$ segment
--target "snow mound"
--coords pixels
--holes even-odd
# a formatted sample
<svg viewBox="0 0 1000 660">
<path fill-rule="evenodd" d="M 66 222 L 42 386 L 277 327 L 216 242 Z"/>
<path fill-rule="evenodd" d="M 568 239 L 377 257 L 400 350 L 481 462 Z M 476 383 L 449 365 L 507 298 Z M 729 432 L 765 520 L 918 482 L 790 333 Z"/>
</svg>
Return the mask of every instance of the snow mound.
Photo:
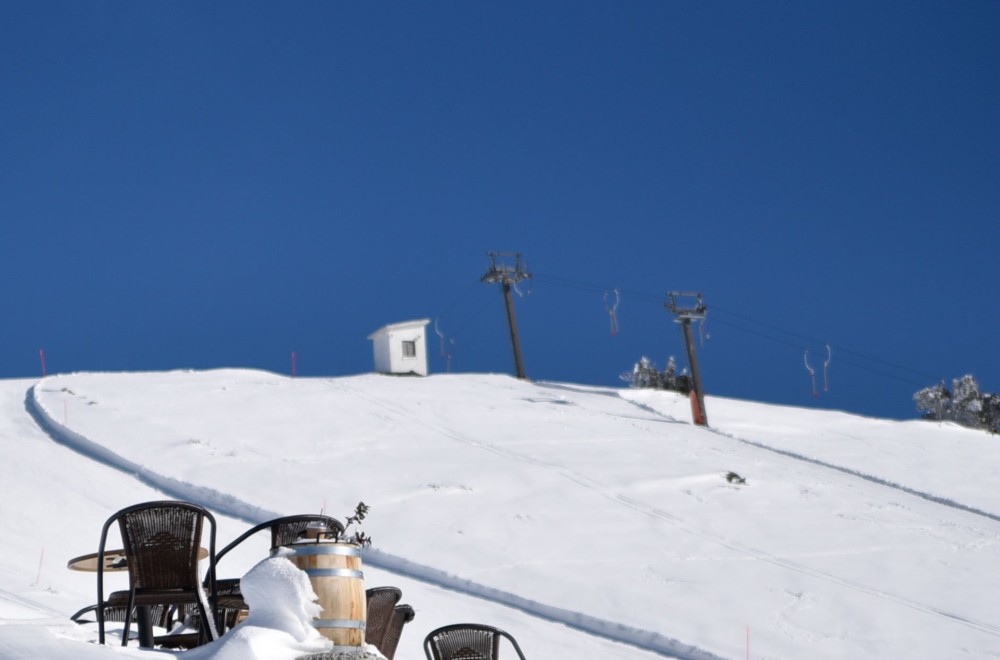
<svg viewBox="0 0 1000 660">
<path fill-rule="evenodd" d="M 310 622 L 321 614 L 321 608 L 316 602 L 317 598 L 305 573 L 283 556 L 276 556 L 260 561 L 241 578 L 241 589 L 251 612 L 246 619 L 215 642 L 185 653 L 185 658 L 223 660 L 292 660 L 303 655 L 328 651 L 332 648 L 332 643 L 321 635 Z"/>
</svg>

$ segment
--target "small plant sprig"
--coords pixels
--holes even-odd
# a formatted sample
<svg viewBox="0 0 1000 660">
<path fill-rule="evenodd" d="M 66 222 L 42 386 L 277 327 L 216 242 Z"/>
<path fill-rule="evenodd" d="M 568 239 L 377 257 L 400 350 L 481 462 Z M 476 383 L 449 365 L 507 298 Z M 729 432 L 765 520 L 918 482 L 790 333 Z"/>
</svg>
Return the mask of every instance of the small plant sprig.
<svg viewBox="0 0 1000 660">
<path fill-rule="evenodd" d="M 370 507 L 361 500 L 357 505 L 352 515 L 348 516 L 345 521 L 344 530 L 337 535 L 336 540 L 340 542 L 354 543 L 362 547 L 366 547 L 371 545 L 372 539 L 360 530 L 355 530 L 351 533 L 348 533 L 349 528 L 353 525 L 361 523 L 366 517 Z"/>
</svg>

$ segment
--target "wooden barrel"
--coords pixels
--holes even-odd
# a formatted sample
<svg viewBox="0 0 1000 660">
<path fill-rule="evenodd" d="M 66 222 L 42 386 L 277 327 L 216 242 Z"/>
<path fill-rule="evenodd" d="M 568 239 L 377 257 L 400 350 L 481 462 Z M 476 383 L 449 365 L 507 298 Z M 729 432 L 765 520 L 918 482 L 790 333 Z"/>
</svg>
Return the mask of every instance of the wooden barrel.
<svg viewBox="0 0 1000 660">
<path fill-rule="evenodd" d="M 320 618 L 313 621 L 314 627 L 337 646 L 358 647 L 364 643 L 366 620 L 366 597 L 363 577 L 360 547 L 356 544 L 328 542 L 310 542 L 283 546 L 292 552 L 286 557 L 307 574 L 322 610 Z"/>
</svg>

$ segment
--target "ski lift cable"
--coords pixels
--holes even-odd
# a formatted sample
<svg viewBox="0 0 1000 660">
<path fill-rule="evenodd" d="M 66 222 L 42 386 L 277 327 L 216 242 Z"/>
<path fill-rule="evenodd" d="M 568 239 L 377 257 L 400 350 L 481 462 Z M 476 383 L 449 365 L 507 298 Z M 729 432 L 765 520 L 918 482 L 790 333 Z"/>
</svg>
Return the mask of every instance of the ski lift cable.
<svg viewBox="0 0 1000 660">
<path fill-rule="evenodd" d="M 474 292 L 477 293 L 481 290 L 479 283 L 472 282 L 444 308 L 440 314 L 441 317 L 448 317 L 450 312 L 471 297 Z"/>
<path fill-rule="evenodd" d="M 841 357 L 838 363 L 846 365 L 901 382 L 906 383 L 920 387 L 925 384 L 911 378 L 895 374 L 849 359 Z M 720 319 L 716 315 L 715 322 L 767 340 L 791 348 L 798 350 L 804 350 L 802 345 L 749 328 Z M 840 349 L 842 353 L 845 349 Z"/>
<path fill-rule="evenodd" d="M 721 309 L 713 304 L 713 311 L 741 319 L 799 339 L 812 344 L 824 345 L 827 343 L 817 339 L 799 334 L 759 320 L 753 319 L 725 309 Z M 937 379 L 938 377 L 930 374 L 872 356 L 863 353 L 838 346 L 839 352 L 850 354 L 862 359 L 878 363 L 902 371 L 927 378 Z"/>
<path fill-rule="evenodd" d="M 884 370 L 861 363 L 857 361 L 840 357 L 839 362 L 843 364 L 896 380 L 920 386 L 924 384 L 909 377 L 891 373 Z M 716 315 L 715 322 L 742 331 L 785 346 L 799 350 L 803 349 L 802 344 L 793 342 L 749 328 L 720 319 Z M 922 375 L 926 375 L 918 372 L 870 358 L 864 358 L 876 361 L 901 370 Z M 854 353 L 840 347 L 840 353 Z"/>
<path fill-rule="evenodd" d="M 713 305 L 712 309 L 717 313 L 715 317 L 716 322 L 797 350 L 802 350 L 803 343 L 824 346 L 826 342 L 762 321 Z M 934 375 L 857 351 L 838 346 L 840 356 L 839 363 L 860 369 L 895 380 L 920 386 L 924 383 L 858 362 L 843 358 L 845 354 L 867 361 L 937 382 L 941 376 Z M 608 287 L 588 282 L 534 273 L 533 278 L 537 280 L 571 288 L 590 291 L 605 291 Z M 720 319 L 718 313 L 736 318 L 741 320 L 799 340 L 795 342 L 738 324 Z M 625 298 L 662 305 L 662 296 L 624 290 L 620 290 L 620 294 Z"/>
<path fill-rule="evenodd" d="M 474 312 L 460 324 L 457 327 L 453 334 L 458 335 L 480 317 L 493 303 L 492 299 L 485 299 Z"/>
<path fill-rule="evenodd" d="M 608 286 L 543 275 L 539 275 L 535 273 L 532 278 L 541 282 L 545 282 L 573 289 L 595 292 L 603 292 L 609 290 Z M 619 288 L 617 290 L 622 298 L 634 299 L 653 303 L 662 304 L 662 296 L 655 296 L 643 293 L 626 291 Z"/>
</svg>

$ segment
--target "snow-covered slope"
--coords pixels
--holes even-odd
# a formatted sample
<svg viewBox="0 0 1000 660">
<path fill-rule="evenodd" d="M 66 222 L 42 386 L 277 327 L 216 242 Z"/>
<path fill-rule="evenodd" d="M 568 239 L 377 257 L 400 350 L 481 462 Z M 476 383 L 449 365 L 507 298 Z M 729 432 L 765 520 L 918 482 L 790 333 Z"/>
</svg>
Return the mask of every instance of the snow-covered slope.
<svg viewBox="0 0 1000 660">
<path fill-rule="evenodd" d="M 5 492 L 0 552 L 0 657 L 19 657 L 17 647 L 53 634 L 88 640 L 88 632 L 64 624 L 65 616 L 94 599 L 93 576 L 65 570 L 65 559 L 94 550 L 101 523 L 119 507 L 165 496 L 197 501 L 219 514 L 222 543 L 253 522 L 283 514 L 324 511 L 344 517 L 360 499 L 372 506 L 365 529 L 375 540 L 365 559 L 368 584 L 396 584 L 418 615 L 405 631 L 397 659 L 419 660 L 422 636 L 436 626 L 463 620 L 491 622 L 514 633 L 530 658 L 747 657 L 789 658 L 992 657 L 1000 647 L 997 558 L 1000 554 L 1000 442 L 992 436 L 948 425 L 866 419 L 841 413 L 780 407 L 708 397 L 710 429 L 692 427 L 687 399 L 668 393 L 524 382 L 496 375 L 438 375 L 421 379 L 370 375 L 325 379 L 292 379 L 257 371 L 224 370 L 207 372 L 72 374 L 31 381 L 0 381 L 0 436 L 6 460 L 0 466 Z M 226 575 L 240 575 L 262 557 L 265 549 L 249 547 L 219 567 Z M 726 481 L 729 470 L 747 479 L 744 486 Z"/>
</svg>

